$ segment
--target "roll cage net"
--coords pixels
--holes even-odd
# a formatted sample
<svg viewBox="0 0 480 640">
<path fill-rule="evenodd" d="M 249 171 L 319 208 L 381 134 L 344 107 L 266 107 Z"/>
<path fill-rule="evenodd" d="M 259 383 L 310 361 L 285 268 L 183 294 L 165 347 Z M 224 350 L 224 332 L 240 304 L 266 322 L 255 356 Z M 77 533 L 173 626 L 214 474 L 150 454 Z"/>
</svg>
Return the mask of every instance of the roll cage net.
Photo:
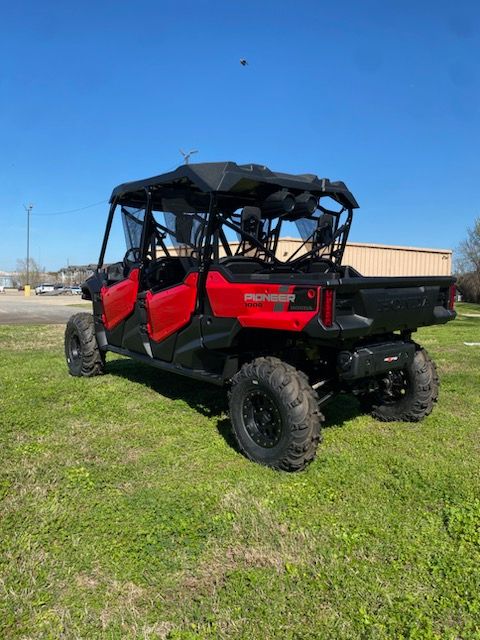
<svg viewBox="0 0 480 640">
<path fill-rule="evenodd" d="M 148 249 L 152 257 L 168 256 L 166 257 L 178 256 L 199 259 L 204 245 L 208 213 L 197 210 L 184 199 L 166 198 L 161 201 L 161 209 L 158 205 L 152 212 L 151 225 L 148 242 Z"/>
<path fill-rule="evenodd" d="M 145 208 L 137 208 L 126 206 L 121 206 L 121 215 L 127 249 L 139 248 L 141 244 L 142 231 L 145 214 Z"/>
</svg>

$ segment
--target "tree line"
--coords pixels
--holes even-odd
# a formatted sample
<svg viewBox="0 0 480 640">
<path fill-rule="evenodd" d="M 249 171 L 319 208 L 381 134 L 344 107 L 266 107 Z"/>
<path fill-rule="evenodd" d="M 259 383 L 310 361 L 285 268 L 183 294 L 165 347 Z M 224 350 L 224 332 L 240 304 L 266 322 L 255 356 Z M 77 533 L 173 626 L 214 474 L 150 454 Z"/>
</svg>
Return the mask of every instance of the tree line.
<svg viewBox="0 0 480 640">
<path fill-rule="evenodd" d="M 46 272 L 44 266 L 43 268 L 32 258 L 30 258 L 28 264 L 28 271 L 27 268 L 27 259 L 17 259 L 16 274 L 12 276 L 12 283 L 13 287 L 24 287 L 27 283 L 32 286 L 36 286 L 42 282 L 44 282 L 46 277 L 50 275 Z"/>
<path fill-rule="evenodd" d="M 473 226 L 467 230 L 467 237 L 459 246 L 456 263 L 457 279 L 457 287 L 462 295 L 464 301 L 471 302 L 480 303 L 480 216 L 474 222 Z"/>
</svg>

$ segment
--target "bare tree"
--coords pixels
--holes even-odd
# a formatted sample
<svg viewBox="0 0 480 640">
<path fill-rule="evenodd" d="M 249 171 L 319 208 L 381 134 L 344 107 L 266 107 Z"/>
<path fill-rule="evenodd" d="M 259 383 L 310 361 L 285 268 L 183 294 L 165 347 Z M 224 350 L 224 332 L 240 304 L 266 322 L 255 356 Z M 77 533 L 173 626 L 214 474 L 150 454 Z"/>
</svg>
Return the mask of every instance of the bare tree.
<svg viewBox="0 0 480 640">
<path fill-rule="evenodd" d="M 467 237 L 460 245 L 458 250 L 457 269 L 459 274 L 458 279 L 458 286 L 462 292 L 466 301 L 475 302 L 480 302 L 480 216 L 474 222 L 473 227 L 467 230 Z"/>
<path fill-rule="evenodd" d="M 27 282 L 27 261 L 22 259 L 17 260 L 17 266 L 16 270 L 18 275 L 17 275 L 16 279 L 19 285 L 24 286 L 25 284 L 29 284 L 35 286 L 40 283 L 41 277 L 44 271 L 33 258 L 30 258 L 29 263 L 29 278 L 30 282 Z"/>
</svg>

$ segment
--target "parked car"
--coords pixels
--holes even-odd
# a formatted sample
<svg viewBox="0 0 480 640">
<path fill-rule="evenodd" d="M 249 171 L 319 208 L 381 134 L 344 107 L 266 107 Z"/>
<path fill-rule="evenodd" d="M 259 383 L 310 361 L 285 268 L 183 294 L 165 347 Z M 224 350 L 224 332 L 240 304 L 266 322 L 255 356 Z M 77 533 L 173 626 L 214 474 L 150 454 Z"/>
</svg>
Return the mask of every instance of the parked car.
<svg viewBox="0 0 480 640">
<path fill-rule="evenodd" d="M 67 288 L 62 284 L 55 284 L 52 292 L 48 292 L 50 296 L 51 295 L 62 295 L 66 293 L 68 293 Z"/>
<path fill-rule="evenodd" d="M 78 285 L 75 285 L 68 287 L 68 293 L 72 294 L 73 295 L 81 295 L 82 291 L 81 292 L 81 287 Z"/>
<path fill-rule="evenodd" d="M 53 293 L 55 289 L 55 285 L 53 284 L 42 283 L 35 287 L 35 294 L 37 295 L 41 295 L 47 293 Z"/>
</svg>

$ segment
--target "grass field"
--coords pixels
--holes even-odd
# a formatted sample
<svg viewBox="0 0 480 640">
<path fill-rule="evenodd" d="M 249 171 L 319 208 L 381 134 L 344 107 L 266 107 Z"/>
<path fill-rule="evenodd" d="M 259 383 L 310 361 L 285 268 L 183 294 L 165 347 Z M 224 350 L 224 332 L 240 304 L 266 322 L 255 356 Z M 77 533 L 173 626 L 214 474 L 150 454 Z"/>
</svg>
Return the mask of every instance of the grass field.
<svg viewBox="0 0 480 640">
<path fill-rule="evenodd" d="M 232 446 L 223 392 L 118 358 L 109 360 L 107 376 L 80 380 L 67 375 L 62 349 L 63 327 L 0 327 L 0 638 L 132 638 L 359 639 L 480 639 L 480 347 L 465 347 L 463 341 L 480 341 L 480 317 L 461 317 L 447 326 L 420 330 L 416 337 L 437 361 L 442 383 L 440 401 L 434 413 L 421 424 L 382 424 L 360 414 L 356 401 L 342 396 L 327 408 L 324 440 L 315 462 L 303 474 L 283 474 L 249 463 Z M 458 304 L 460 313 L 480 313 L 480 307 Z"/>
</svg>

